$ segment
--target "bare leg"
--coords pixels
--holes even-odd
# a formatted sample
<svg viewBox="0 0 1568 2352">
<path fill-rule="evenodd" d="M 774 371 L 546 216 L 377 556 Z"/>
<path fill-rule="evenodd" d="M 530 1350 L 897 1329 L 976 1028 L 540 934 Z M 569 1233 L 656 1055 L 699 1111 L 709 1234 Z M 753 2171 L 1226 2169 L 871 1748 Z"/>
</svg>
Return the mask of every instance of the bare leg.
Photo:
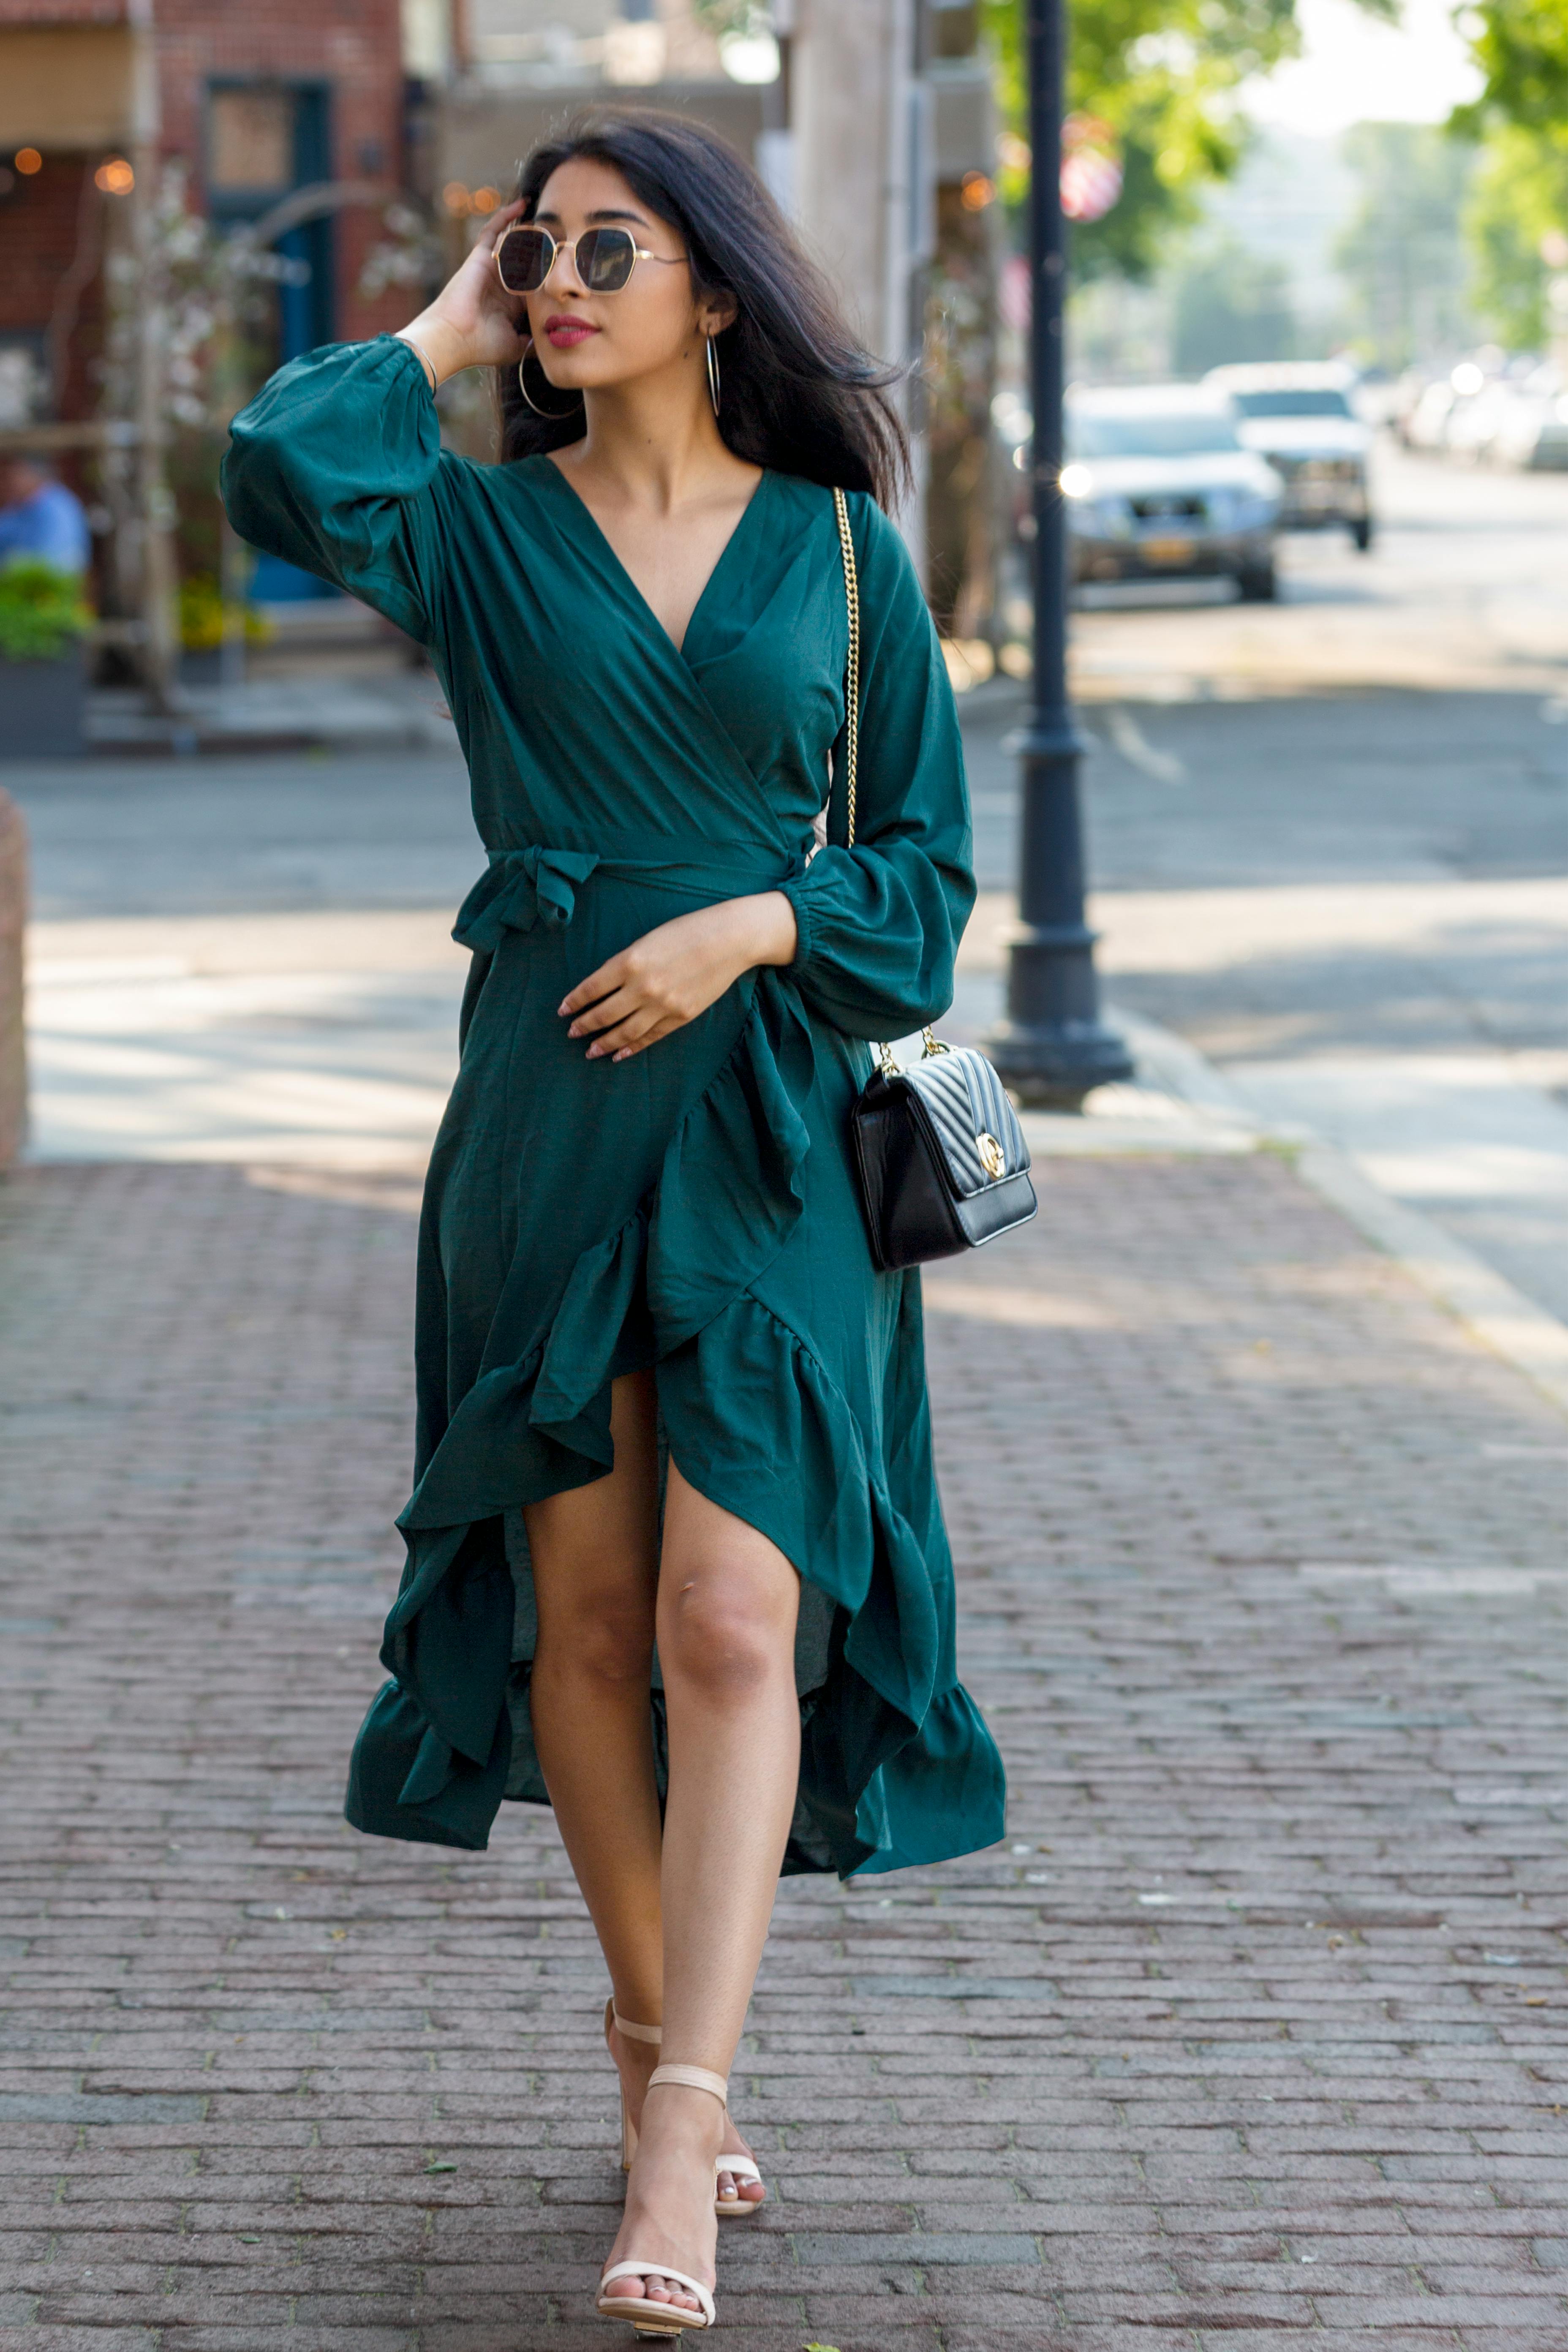
<svg viewBox="0 0 1568 2352">
<path fill-rule="evenodd" d="M 650 1374 L 617 1379 L 611 1395 L 615 1467 L 607 1476 L 525 1509 L 540 1625 L 530 1695 L 536 1746 L 562 1835 L 607 1961 L 617 2011 L 629 2020 L 657 2026 L 664 2016 L 660 1827 L 648 1704 L 658 1576 L 656 1399 Z M 634 2126 L 640 2128 L 643 2098 L 661 2050 L 613 2033 L 610 2042 Z M 721 2177 L 720 2192 L 754 2203 L 764 2194 L 760 2185 Z M 751 2153 L 731 2123 L 723 2140 L 725 2153 Z"/>
<path fill-rule="evenodd" d="M 793 1654 L 800 1581 L 790 1561 L 759 1532 L 699 1495 L 670 1463 L 658 1605 L 658 1641 L 668 1709 L 670 1763 L 663 1856 L 665 2063 L 692 2064 L 726 2075 L 737 2046 L 768 1926 L 798 1784 L 800 1740 Z M 716 2232 L 711 2184 L 724 2124 L 719 2102 L 702 2091 L 662 2084 L 647 2095 L 622 2227 L 610 2259 L 661 2259 L 711 2282 Z M 647 2298 L 695 2307 L 695 2299 L 648 2272 Z M 637 2294 L 636 2277 L 616 2283 L 616 2295 Z"/>
<path fill-rule="evenodd" d="M 658 1573 L 658 1484 L 652 1378 L 641 1373 L 616 1381 L 611 1402 L 616 1465 L 609 1475 L 525 1509 L 538 1611 L 538 1640 L 531 1685 L 532 1721 L 540 1761 L 562 1834 L 609 1968 L 617 2009 L 628 2018 L 655 2024 L 661 2019 L 660 1830 L 649 1708 Z"/>
</svg>

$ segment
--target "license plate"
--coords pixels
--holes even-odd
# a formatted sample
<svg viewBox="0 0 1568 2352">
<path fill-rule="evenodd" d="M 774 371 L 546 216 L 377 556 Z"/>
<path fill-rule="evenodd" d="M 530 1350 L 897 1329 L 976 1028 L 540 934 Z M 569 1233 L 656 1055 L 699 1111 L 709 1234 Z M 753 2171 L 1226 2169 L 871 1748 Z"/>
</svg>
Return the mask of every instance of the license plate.
<svg viewBox="0 0 1568 2352">
<path fill-rule="evenodd" d="M 1195 551 L 1194 542 L 1191 538 L 1173 537 L 1151 537 L 1142 541 L 1141 551 L 1146 562 L 1173 566 L 1191 562 Z"/>
</svg>

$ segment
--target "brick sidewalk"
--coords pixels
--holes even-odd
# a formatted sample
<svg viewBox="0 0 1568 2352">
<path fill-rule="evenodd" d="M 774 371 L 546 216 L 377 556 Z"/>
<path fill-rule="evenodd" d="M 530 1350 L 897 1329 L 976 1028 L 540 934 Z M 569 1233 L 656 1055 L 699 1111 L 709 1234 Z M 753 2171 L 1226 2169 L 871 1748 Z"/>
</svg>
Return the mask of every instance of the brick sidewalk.
<svg viewBox="0 0 1568 2352">
<path fill-rule="evenodd" d="M 1316 2352 L 1384 2341 L 1405 2352 L 1556 2352 L 1568 2344 L 1563 1639 L 1568 1423 L 1360 1244 L 1277 1160 L 1052 1162 L 1029 1233 L 928 1278 L 936 1428 L 966 1598 L 967 1672 L 1009 1755 L 1013 1842 L 967 1864 L 883 1881 L 786 1885 L 735 2086 L 774 2192 L 763 2220 L 721 2238 L 722 2339 L 761 2352 L 980 2352 L 1029 2345 L 1089 2352 L 1249 2352 L 1300 2329 Z M 34 1169 L 0 1186 L 0 1432 L 6 1664 L 0 2343 L 5 2352 L 510 2352 L 616 2344 L 587 2307 L 618 2199 L 599 1964 L 547 1815 L 511 1807 L 487 1857 L 358 1840 L 338 1818 L 346 1747 L 370 1690 L 407 1466 L 412 1191 L 406 1183 L 146 1165 Z"/>
</svg>

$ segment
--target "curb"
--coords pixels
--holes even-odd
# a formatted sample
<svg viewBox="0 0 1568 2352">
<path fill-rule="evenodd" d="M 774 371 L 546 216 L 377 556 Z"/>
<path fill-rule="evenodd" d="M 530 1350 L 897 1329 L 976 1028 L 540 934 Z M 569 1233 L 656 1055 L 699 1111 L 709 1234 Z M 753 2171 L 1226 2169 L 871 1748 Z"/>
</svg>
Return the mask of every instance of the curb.
<svg viewBox="0 0 1568 2352">
<path fill-rule="evenodd" d="M 1306 1129 L 1269 1129 L 1222 1073 L 1188 1042 L 1142 1017 L 1111 1007 L 1109 1016 L 1126 1036 L 1142 1076 L 1235 1130 L 1240 1125 L 1250 1129 L 1255 1147 L 1273 1142 L 1289 1148 L 1297 1171 L 1306 1183 L 1403 1269 L 1484 1346 L 1521 1371 L 1551 1403 L 1568 1416 L 1568 1326 L 1530 1297 L 1430 1217 L 1394 1199 L 1371 1179 L 1353 1158 L 1326 1144 Z"/>
</svg>

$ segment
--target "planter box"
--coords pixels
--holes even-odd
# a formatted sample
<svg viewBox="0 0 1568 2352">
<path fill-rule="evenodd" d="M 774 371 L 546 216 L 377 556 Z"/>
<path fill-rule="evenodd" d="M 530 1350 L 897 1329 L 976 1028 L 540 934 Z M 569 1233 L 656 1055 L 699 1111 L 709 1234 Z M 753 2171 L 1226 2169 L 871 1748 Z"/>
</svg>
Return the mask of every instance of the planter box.
<svg viewBox="0 0 1568 2352">
<path fill-rule="evenodd" d="M 85 753 L 85 652 L 80 644 L 53 660 L 13 661 L 0 656 L 0 760 L 80 757 Z"/>
</svg>

